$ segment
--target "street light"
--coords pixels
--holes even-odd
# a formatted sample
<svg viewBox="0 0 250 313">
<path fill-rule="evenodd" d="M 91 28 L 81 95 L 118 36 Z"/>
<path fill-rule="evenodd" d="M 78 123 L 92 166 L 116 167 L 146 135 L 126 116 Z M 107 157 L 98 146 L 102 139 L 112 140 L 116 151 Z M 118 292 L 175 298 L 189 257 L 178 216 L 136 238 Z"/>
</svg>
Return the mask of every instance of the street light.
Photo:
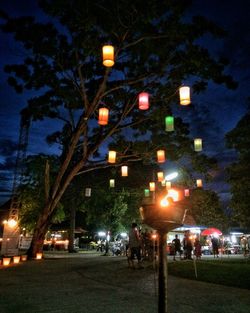
<svg viewBox="0 0 250 313">
<path fill-rule="evenodd" d="M 162 195 L 159 193 L 150 199 L 145 197 L 145 201 L 140 208 L 140 212 L 141 218 L 143 223 L 148 225 L 154 229 L 158 230 L 159 246 L 158 287 L 158 313 L 167 313 L 167 265 L 166 248 L 167 234 L 169 231 L 182 225 L 184 221 L 187 209 L 186 206 L 186 199 L 181 200 L 182 198 L 180 190 L 173 189 L 172 194 Z M 179 196 L 175 200 L 173 197 L 174 194 Z"/>
</svg>

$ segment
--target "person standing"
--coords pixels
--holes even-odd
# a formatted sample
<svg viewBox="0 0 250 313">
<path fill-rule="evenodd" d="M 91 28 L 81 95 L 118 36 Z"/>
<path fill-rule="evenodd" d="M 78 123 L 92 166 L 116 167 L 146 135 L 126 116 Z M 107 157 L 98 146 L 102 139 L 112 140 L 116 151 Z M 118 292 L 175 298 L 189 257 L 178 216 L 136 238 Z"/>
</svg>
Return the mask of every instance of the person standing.
<svg viewBox="0 0 250 313">
<path fill-rule="evenodd" d="M 141 261 L 141 243 L 140 234 L 136 223 L 132 223 L 131 228 L 129 232 L 129 244 L 130 254 L 128 258 L 129 263 L 129 267 L 134 268 L 135 268 L 134 261 L 135 257 L 137 259 L 138 267 L 138 268 L 142 268 Z"/>
<path fill-rule="evenodd" d="M 214 259 L 216 255 L 218 259 L 219 253 L 219 242 L 218 238 L 214 237 L 212 237 L 211 242 L 212 244 L 212 248 L 214 257 Z"/>
<path fill-rule="evenodd" d="M 181 253 L 182 253 L 181 249 L 181 245 L 180 238 L 179 240 L 177 233 L 175 236 L 175 239 L 172 240 L 172 242 L 174 246 L 174 255 L 173 260 L 176 260 L 176 253 L 178 252 L 180 256 L 181 259 Z"/>
<path fill-rule="evenodd" d="M 196 257 L 196 259 L 200 259 L 201 257 L 202 252 L 201 251 L 201 244 L 199 238 L 196 238 L 194 242 L 194 254 Z"/>
</svg>

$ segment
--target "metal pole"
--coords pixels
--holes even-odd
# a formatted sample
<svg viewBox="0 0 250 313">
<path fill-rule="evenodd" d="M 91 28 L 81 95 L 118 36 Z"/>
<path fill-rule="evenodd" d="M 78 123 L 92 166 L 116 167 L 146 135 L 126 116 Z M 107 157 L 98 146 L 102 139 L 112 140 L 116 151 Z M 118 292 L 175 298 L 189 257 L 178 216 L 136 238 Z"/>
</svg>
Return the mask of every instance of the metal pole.
<svg viewBox="0 0 250 313">
<path fill-rule="evenodd" d="M 159 262 L 158 283 L 158 313 L 167 313 L 167 263 L 166 252 L 167 254 L 166 248 L 166 244 L 167 234 L 163 232 L 159 232 Z"/>
</svg>

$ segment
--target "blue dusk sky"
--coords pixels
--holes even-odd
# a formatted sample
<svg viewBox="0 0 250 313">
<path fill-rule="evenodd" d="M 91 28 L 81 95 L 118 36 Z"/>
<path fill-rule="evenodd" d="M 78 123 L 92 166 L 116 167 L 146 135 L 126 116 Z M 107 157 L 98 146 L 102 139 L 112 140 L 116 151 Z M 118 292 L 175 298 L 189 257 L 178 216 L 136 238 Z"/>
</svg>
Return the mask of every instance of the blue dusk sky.
<svg viewBox="0 0 250 313">
<path fill-rule="evenodd" d="M 185 109 L 185 116 L 178 110 L 184 119 L 192 125 L 191 130 L 194 137 L 203 137 L 204 153 L 218 158 L 221 169 L 214 178 L 214 183 L 210 186 L 224 199 L 229 199 L 229 187 L 226 183 L 224 168 L 237 157 L 235 152 L 225 148 L 224 139 L 225 134 L 235 127 L 237 123 L 246 112 L 248 103 L 250 80 L 250 2 L 246 0 L 195 0 L 193 4 L 190 14 L 199 14 L 207 17 L 221 26 L 227 31 L 227 37 L 219 40 L 212 40 L 209 36 L 202 41 L 215 55 L 224 55 L 231 61 L 226 70 L 239 84 L 237 90 L 228 90 L 223 86 L 210 83 L 207 92 L 194 99 L 194 104 L 189 112 Z M 7 83 L 7 76 L 3 70 L 4 65 L 18 62 L 20 58 L 20 46 L 14 42 L 12 36 L 0 33 L 0 111 L 0 204 L 4 203 L 11 195 L 13 175 L 19 133 L 20 119 L 20 110 L 26 106 L 26 102 L 29 97 L 28 93 L 18 95 Z M 28 154 L 44 153 L 48 154 L 57 152 L 56 148 L 48 146 L 45 140 L 45 130 L 53 131 L 57 129 L 51 120 L 33 123 L 30 132 Z M 41 21 L 46 21 L 47 17 L 40 13 L 36 0 L 2 0 L 0 4 L 0 9 L 6 11 L 10 16 L 33 15 Z"/>
</svg>

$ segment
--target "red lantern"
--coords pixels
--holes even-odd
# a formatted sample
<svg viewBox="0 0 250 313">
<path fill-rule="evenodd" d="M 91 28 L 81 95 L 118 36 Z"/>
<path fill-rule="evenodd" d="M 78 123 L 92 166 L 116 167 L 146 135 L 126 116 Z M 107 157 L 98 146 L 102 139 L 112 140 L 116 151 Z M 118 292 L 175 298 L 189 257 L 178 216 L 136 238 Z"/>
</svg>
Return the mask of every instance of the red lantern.
<svg viewBox="0 0 250 313">
<path fill-rule="evenodd" d="M 185 189 L 184 192 L 185 197 L 189 197 L 190 196 L 190 192 L 189 189 Z"/>
<path fill-rule="evenodd" d="M 100 108 L 99 110 L 99 114 L 98 123 L 100 125 L 107 125 L 108 123 L 109 111 L 108 109 L 103 107 L 104 108 Z"/>
<path fill-rule="evenodd" d="M 149 94 L 145 92 L 143 92 L 139 94 L 139 109 L 142 110 L 147 110 L 149 107 Z"/>
</svg>

